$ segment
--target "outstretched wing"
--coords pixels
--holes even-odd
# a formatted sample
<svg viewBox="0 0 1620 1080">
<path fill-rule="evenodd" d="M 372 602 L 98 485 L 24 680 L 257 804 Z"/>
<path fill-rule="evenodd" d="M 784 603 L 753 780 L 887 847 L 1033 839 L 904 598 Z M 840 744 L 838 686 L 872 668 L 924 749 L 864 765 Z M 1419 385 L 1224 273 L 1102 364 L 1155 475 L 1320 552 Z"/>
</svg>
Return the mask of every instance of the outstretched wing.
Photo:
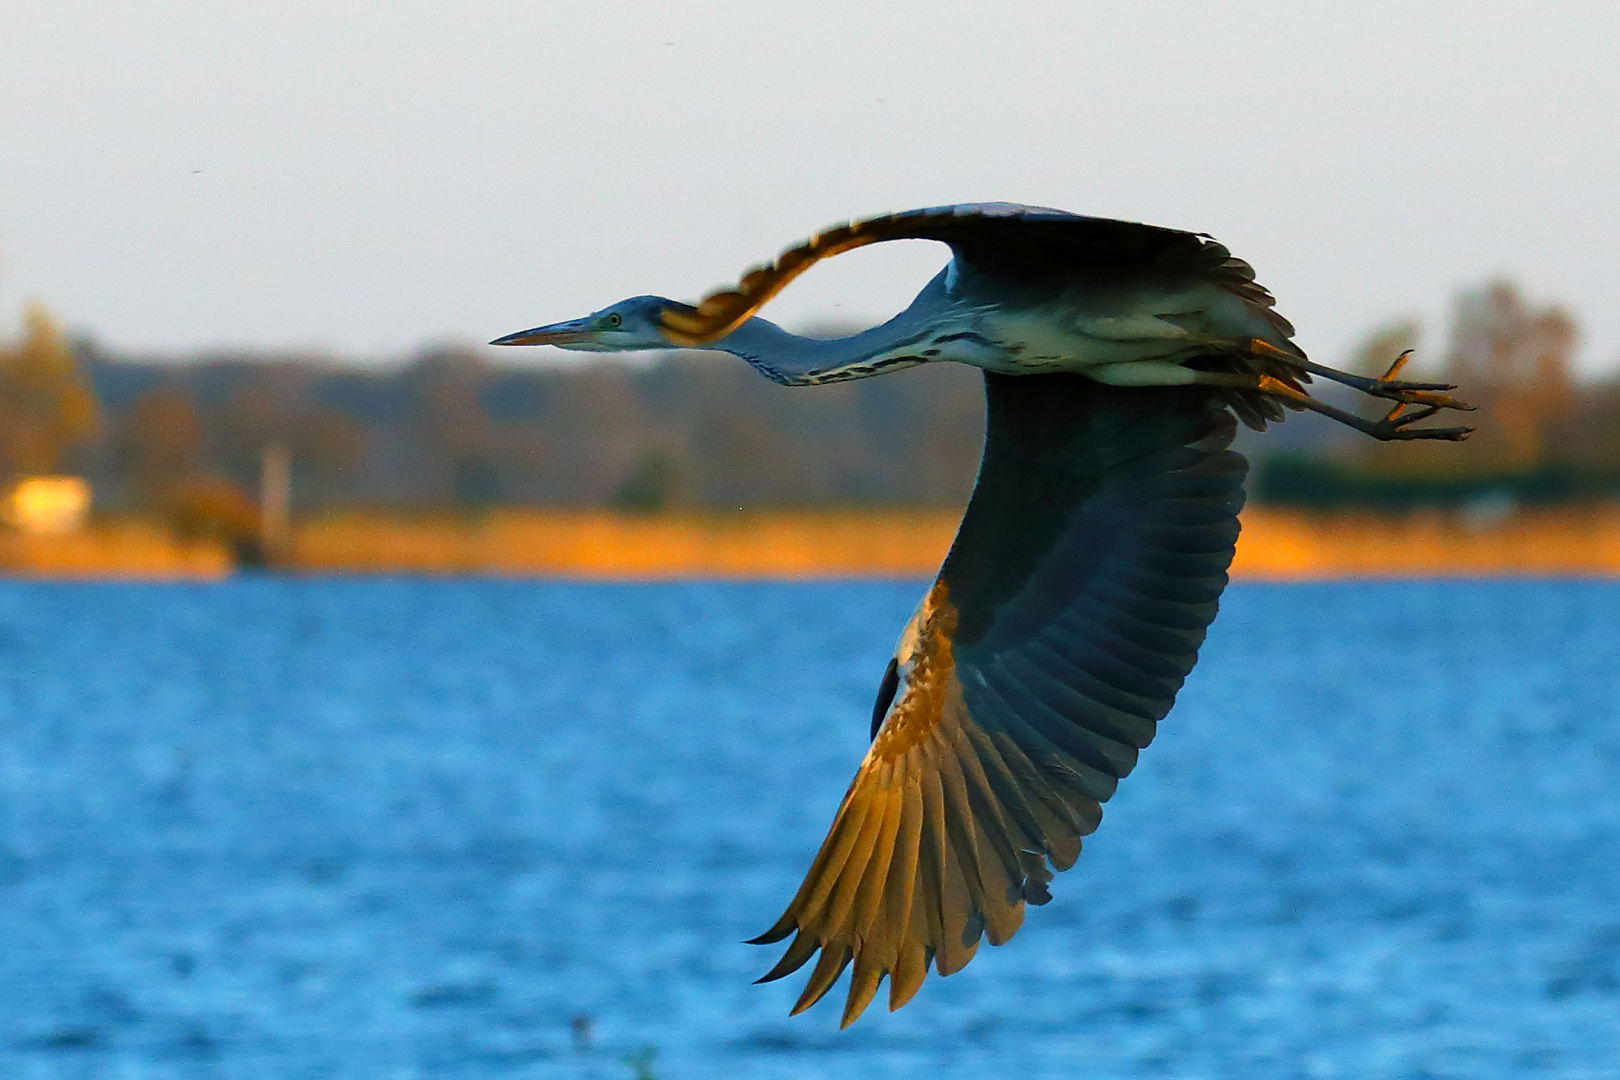
<svg viewBox="0 0 1620 1080">
<path fill-rule="evenodd" d="M 928 239 L 950 244 L 956 257 L 984 274 L 1024 283 L 1057 276 L 1069 282 L 1089 275 L 1104 281 L 1135 273 L 1180 273 L 1206 276 L 1260 309 L 1285 338 L 1294 330 L 1275 310 L 1272 295 L 1256 282 L 1252 268 L 1208 236 L 1144 224 L 1071 214 L 1058 210 L 1003 203 L 986 203 L 918 209 L 837 225 L 784 252 L 772 263 L 750 268 L 735 287 L 716 290 L 694 308 L 674 307 L 662 312 L 665 333 L 675 344 L 692 346 L 710 343 L 731 332 L 813 263 L 862 246 L 897 239 Z"/>
<path fill-rule="evenodd" d="M 1074 375 L 1005 376 L 987 372 L 988 434 L 980 476 L 952 549 L 905 637 L 878 702 L 875 738 L 795 899 L 759 944 L 797 935 L 764 982 L 790 973 L 821 952 L 794 1012 L 819 1000 L 851 961 L 855 964 L 842 1023 L 853 1022 L 888 975 L 892 1010 L 916 993 L 931 961 L 946 976 L 971 960 L 981 935 L 1000 945 L 1020 927 L 1025 903 L 1045 903 L 1053 870 L 1069 868 L 1102 808 L 1170 708 L 1214 616 L 1235 544 L 1246 462 L 1228 448 L 1236 423 L 1218 400 L 1200 388 L 1117 389 Z"/>
</svg>

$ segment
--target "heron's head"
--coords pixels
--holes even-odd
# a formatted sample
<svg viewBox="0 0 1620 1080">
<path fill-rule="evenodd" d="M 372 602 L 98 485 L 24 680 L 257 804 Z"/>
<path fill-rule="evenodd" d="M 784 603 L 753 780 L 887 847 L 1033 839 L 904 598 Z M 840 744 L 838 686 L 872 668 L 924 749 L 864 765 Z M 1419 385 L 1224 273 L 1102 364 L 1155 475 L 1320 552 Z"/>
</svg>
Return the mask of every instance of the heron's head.
<svg viewBox="0 0 1620 1080">
<path fill-rule="evenodd" d="M 638 296 L 621 301 L 581 318 L 539 327 L 507 335 L 492 341 L 491 345 L 551 345 L 573 351 L 613 352 L 672 348 L 675 344 L 663 333 L 659 315 L 667 309 L 687 306 L 658 296 Z"/>
</svg>

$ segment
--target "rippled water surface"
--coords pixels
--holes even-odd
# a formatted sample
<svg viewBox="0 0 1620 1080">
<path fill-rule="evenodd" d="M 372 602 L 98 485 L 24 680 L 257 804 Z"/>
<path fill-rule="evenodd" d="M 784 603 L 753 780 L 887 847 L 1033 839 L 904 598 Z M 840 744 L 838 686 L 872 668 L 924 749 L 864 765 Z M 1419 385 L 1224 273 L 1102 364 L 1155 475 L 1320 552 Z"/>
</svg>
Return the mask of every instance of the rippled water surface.
<svg viewBox="0 0 1620 1080">
<path fill-rule="evenodd" d="M 544 583 L 242 580 L 211 587 L 0 585 L 0 1077 L 657 1077 L 1608 1076 L 1620 1056 L 1620 587 L 1519 583 L 1234 588 L 1180 702 L 1077 863 L 1016 937 L 890 1016 L 879 1005 L 843 1034 L 832 1002 L 789 1020 L 799 980 L 752 986 L 776 952 L 739 944 L 772 922 L 794 890 L 860 757 L 877 676 L 922 584 L 600 586 Z"/>
</svg>

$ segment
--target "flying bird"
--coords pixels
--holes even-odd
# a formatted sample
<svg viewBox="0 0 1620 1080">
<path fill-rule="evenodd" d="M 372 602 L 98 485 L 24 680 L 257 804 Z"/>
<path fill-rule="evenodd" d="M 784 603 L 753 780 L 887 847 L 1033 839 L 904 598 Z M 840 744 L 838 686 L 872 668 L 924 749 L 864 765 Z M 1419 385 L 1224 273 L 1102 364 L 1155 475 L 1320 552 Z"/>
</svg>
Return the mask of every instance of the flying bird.
<svg viewBox="0 0 1620 1080">
<path fill-rule="evenodd" d="M 965 204 L 885 215 L 837 225 L 693 305 L 651 295 L 629 298 L 585 317 L 511 334 L 492 343 L 609 351 L 703 347 L 732 352 L 781 385 L 819 385 L 947 360 L 983 369 L 988 431 L 976 485 L 942 569 L 902 632 L 876 695 L 869 748 L 797 895 L 757 944 L 793 940 L 762 982 L 782 978 L 817 957 L 794 1014 L 817 1002 L 853 963 L 842 1025 L 861 1015 L 887 976 L 891 1011 L 916 994 L 931 964 L 943 977 L 963 968 L 984 938 L 999 946 L 1020 928 L 1026 904 L 1046 904 L 1054 872 L 1069 869 L 1115 790 L 1172 706 L 1216 612 L 1235 547 L 1247 462 L 1230 448 L 1238 419 L 1258 430 L 1293 409 L 1315 410 L 1380 440 L 1463 439 L 1469 428 L 1414 426 L 1443 409 L 1467 409 L 1447 384 L 1398 380 L 1405 353 L 1378 379 L 1310 362 L 1249 265 L 1208 235 L 1013 204 Z M 753 313 L 813 263 L 866 244 L 901 239 L 943 241 L 953 257 L 901 314 L 865 332 L 831 340 L 796 337 Z M 1305 387 L 1317 375 L 1392 404 L 1372 420 L 1311 397 Z"/>
</svg>

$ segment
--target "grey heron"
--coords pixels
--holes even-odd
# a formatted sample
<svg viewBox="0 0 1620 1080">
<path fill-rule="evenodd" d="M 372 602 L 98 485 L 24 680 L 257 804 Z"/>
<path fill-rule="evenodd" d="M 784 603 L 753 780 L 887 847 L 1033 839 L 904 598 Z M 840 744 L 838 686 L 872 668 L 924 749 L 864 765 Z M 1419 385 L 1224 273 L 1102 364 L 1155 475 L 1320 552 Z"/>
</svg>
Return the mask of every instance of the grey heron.
<svg viewBox="0 0 1620 1080">
<path fill-rule="evenodd" d="M 819 234 L 694 305 L 654 296 L 633 297 L 585 317 L 511 334 L 492 343 L 606 351 L 707 347 L 736 354 L 779 384 L 808 385 L 860 378 L 928 362 L 955 361 L 984 369 L 988 432 L 977 482 L 943 567 L 902 632 L 873 706 L 870 746 L 798 893 L 758 944 L 794 939 L 762 982 L 784 977 L 820 954 L 793 1012 L 817 1002 L 853 963 L 842 1025 L 858 1017 L 887 976 L 891 1010 L 916 994 L 930 965 L 949 976 L 970 961 L 982 937 L 1002 945 L 1020 928 L 1026 904 L 1046 904 L 1054 872 L 1069 869 L 1114 791 L 1171 707 L 1216 613 L 1238 533 L 1247 462 L 1230 448 L 1238 419 L 1259 430 L 1292 408 L 1319 411 L 1380 440 L 1464 438 L 1469 428 L 1414 426 L 1442 409 L 1466 409 L 1445 384 L 1397 380 L 1404 354 L 1381 379 L 1350 374 L 1310 362 L 1249 265 L 1204 234 L 1010 204 L 970 204 L 911 211 L 851 222 Z M 902 313 L 870 330 L 830 341 L 796 337 L 753 313 L 812 263 L 859 246 L 898 238 L 944 241 L 953 257 Z M 1315 374 L 1394 404 L 1371 421 L 1311 397 L 1304 387 Z"/>
</svg>

